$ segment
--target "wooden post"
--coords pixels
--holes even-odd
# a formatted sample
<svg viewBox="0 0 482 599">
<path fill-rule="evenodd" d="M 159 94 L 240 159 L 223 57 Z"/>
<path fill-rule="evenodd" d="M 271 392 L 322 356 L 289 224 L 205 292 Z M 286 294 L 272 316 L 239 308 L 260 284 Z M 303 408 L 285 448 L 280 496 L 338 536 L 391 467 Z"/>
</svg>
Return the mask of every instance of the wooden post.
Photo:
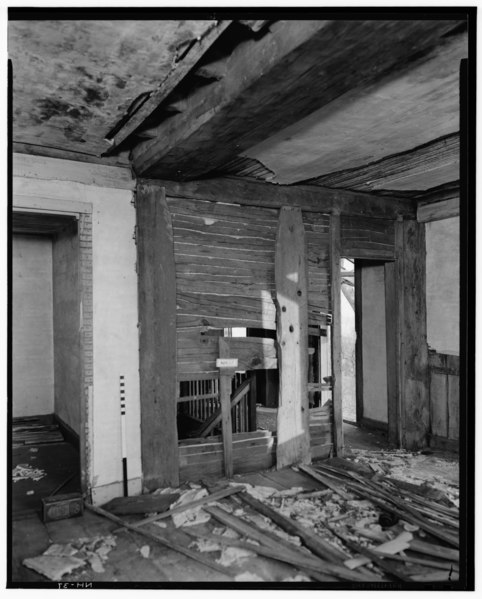
<svg viewBox="0 0 482 599">
<path fill-rule="evenodd" d="M 257 378 L 258 380 L 257 372 L 252 372 L 250 382 L 250 390 L 249 399 L 250 397 L 249 406 L 249 412 L 248 414 L 249 422 L 248 431 L 256 431 L 257 427 L 257 414 L 256 410 L 257 398 Z"/>
<path fill-rule="evenodd" d="M 359 260 L 355 260 L 354 265 L 355 274 L 354 278 L 355 290 L 355 331 L 356 335 L 355 348 L 356 384 L 356 420 L 359 425 L 363 419 L 363 328 L 362 323 L 363 305 L 362 282 L 362 267 Z"/>
<path fill-rule="evenodd" d="M 224 462 L 225 476 L 232 479 L 233 473 L 233 458 L 232 435 L 231 402 L 231 387 L 232 375 L 235 373 L 233 369 L 220 367 L 220 394 L 222 417 L 222 433 L 224 456 Z M 229 346 L 223 337 L 219 337 L 219 355 L 221 359 L 230 357 L 230 351 Z"/>
<path fill-rule="evenodd" d="M 388 440 L 390 444 L 399 447 L 400 445 L 400 413 L 398 387 L 398 378 L 397 374 L 398 366 L 398 320 L 397 315 L 399 295 L 397 289 L 396 262 L 387 262 L 385 265 L 385 299 L 386 333 L 387 375 Z"/>
<path fill-rule="evenodd" d="M 177 487 L 179 483 L 176 388 L 176 284 L 172 224 L 163 188 L 151 182 L 139 181 L 137 189 L 136 207 L 137 213 L 137 243 L 139 323 L 140 387 L 141 421 L 141 439 L 143 483 L 150 491 L 163 486 Z"/>
<path fill-rule="evenodd" d="M 344 451 L 343 430 L 342 399 L 341 343 L 341 299 L 340 295 L 341 291 L 340 260 L 340 214 L 333 213 L 330 218 L 331 250 L 331 293 L 332 325 L 331 329 L 332 339 L 332 393 L 333 403 L 334 441 L 334 454 L 337 456 L 343 456 Z"/>
<path fill-rule="evenodd" d="M 427 445 L 429 428 L 429 391 L 428 348 L 426 338 L 425 231 L 423 224 L 411 220 L 398 223 L 397 248 L 397 260 L 399 264 L 399 333 L 400 337 L 399 356 L 400 371 L 399 388 L 401 439 L 401 447 L 408 449 L 418 449 Z"/>
<path fill-rule="evenodd" d="M 308 391 L 308 320 L 305 234 L 301 210 L 296 208 L 281 207 L 279 215 L 275 259 L 275 269 L 277 320 L 278 359 L 280 379 L 279 390 L 279 403 L 277 423 L 277 468 L 297 463 L 307 463 L 311 462 L 310 445 Z"/>
</svg>

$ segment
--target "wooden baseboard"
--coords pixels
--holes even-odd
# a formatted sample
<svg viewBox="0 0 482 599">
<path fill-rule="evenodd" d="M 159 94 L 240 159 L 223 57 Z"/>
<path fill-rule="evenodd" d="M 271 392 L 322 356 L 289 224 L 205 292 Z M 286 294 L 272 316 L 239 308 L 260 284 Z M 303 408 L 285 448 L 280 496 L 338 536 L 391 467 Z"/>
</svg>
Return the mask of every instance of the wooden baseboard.
<svg viewBox="0 0 482 599">
<path fill-rule="evenodd" d="M 65 440 L 70 444 L 78 451 L 80 451 L 80 439 L 78 434 L 66 423 L 58 416 L 55 413 L 53 417 L 55 423 L 58 424 L 59 428 L 63 435 Z"/>
<path fill-rule="evenodd" d="M 455 453 L 459 453 L 459 441 L 433 435 L 430 437 L 429 444 L 430 448 L 453 452 Z"/>
<path fill-rule="evenodd" d="M 388 433 L 388 423 L 386 423 L 363 417 L 359 423 L 361 428 L 372 429 L 386 433 Z"/>
</svg>

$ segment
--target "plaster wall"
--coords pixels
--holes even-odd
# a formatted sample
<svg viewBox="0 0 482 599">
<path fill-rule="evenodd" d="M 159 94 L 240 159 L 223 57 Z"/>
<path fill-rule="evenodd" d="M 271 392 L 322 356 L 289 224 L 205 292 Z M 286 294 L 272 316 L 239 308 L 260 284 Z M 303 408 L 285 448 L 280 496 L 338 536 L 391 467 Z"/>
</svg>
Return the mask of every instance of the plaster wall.
<svg viewBox="0 0 482 599">
<path fill-rule="evenodd" d="M 93 164 L 75 163 L 76 180 L 72 181 L 65 180 L 66 170 L 59 168 L 59 160 L 44 158 L 42 171 L 32 167 L 27 156 L 14 154 L 13 205 L 23 209 L 33 207 L 37 210 L 71 212 L 92 210 L 92 264 L 93 374 L 92 385 L 85 389 L 86 400 L 85 426 L 87 441 L 86 459 L 89 483 L 94 501 L 102 502 L 122 493 L 122 458 L 119 380 L 120 375 L 125 377 L 127 450 L 129 493 L 134 494 L 141 491 L 140 410 L 138 356 L 136 248 L 134 237 L 135 209 L 132 203 L 134 182 L 128 180 L 129 171 L 111 166 L 107 178 L 105 168 Z M 82 319 L 89 317 L 85 306 L 81 306 L 81 326 L 85 326 Z M 84 176 L 88 184 L 80 183 Z"/>
<path fill-rule="evenodd" d="M 50 237 L 30 235 L 13 235 L 12 240 L 12 401 L 13 417 L 40 415 L 54 413 L 54 372 L 53 349 L 52 304 L 52 241 Z"/>
<path fill-rule="evenodd" d="M 434 349 L 439 353 L 459 355 L 459 317 L 460 305 L 459 301 L 460 285 L 460 252 L 459 217 L 445 219 L 426 223 L 426 291 L 427 313 L 427 340 L 430 348 Z"/>
<path fill-rule="evenodd" d="M 362 271 L 362 330 L 363 392 L 363 417 L 379 422 L 388 423 L 387 372 L 386 345 L 385 304 L 384 266 L 375 266 L 363 266 Z"/>
<path fill-rule="evenodd" d="M 79 251 L 77 229 L 76 225 L 56 235 L 53 242 L 53 310 L 55 394 L 55 414 L 76 433 L 80 435 L 81 421 L 82 383 L 82 370 L 80 336 L 80 299 L 79 276 Z"/>
</svg>

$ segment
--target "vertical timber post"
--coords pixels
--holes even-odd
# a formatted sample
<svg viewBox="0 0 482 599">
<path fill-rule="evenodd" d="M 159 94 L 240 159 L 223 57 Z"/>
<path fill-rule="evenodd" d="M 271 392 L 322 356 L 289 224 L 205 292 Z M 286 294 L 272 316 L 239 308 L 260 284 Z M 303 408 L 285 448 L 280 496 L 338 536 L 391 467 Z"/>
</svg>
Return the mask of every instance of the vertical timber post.
<svg viewBox="0 0 482 599">
<path fill-rule="evenodd" d="M 141 433 L 143 484 L 149 491 L 163 486 L 178 487 L 179 481 L 176 388 L 176 283 L 172 223 L 165 197 L 165 189 L 154 182 L 139 180 L 137 188 L 137 240 L 139 323 Z"/>
<path fill-rule="evenodd" d="M 280 380 L 279 389 L 279 404 L 277 422 L 277 469 L 296 463 L 310 463 L 311 459 L 309 426 L 308 379 L 308 311 L 305 234 L 301 210 L 297 208 L 281 207 L 279 214 L 275 258 L 278 358 Z"/>
<path fill-rule="evenodd" d="M 232 478 L 233 474 L 233 457 L 232 434 L 231 401 L 231 386 L 233 370 L 226 368 L 220 368 L 220 391 L 222 422 L 222 433 L 224 457 L 224 469 L 226 478 Z M 221 336 L 219 339 L 219 355 L 221 359 L 228 359 L 230 356 L 229 344 Z"/>
<path fill-rule="evenodd" d="M 341 342 L 341 300 L 340 249 L 341 245 L 340 234 L 340 217 L 339 213 L 332 213 L 330 220 L 330 227 L 331 285 L 332 333 L 332 390 L 334 434 L 334 454 L 337 456 L 343 456 L 344 451 L 343 428 L 342 399 Z"/>
<path fill-rule="evenodd" d="M 426 288 L 425 265 L 425 225 L 414 220 L 397 221 L 397 244 L 396 251 L 398 266 L 398 274 L 399 316 L 398 323 L 400 339 L 399 349 L 400 353 L 399 392 L 401 443 L 402 448 L 412 450 L 422 448 L 428 444 L 429 422 L 429 390 L 428 349 L 426 335 Z"/>
</svg>

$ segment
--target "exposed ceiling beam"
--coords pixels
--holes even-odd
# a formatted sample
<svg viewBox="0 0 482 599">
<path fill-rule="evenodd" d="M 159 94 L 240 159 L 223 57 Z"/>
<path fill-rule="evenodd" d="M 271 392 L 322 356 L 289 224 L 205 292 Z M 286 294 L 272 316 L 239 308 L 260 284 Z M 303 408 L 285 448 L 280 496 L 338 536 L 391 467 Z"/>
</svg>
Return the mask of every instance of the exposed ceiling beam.
<svg viewBox="0 0 482 599">
<path fill-rule="evenodd" d="M 177 105 L 181 112 L 162 122 L 157 128 L 157 138 L 140 143 L 132 152 L 133 165 L 137 175 L 182 180 L 193 179 L 209 172 L 275 133 L 298 121 L 341 95 L 369 84 L 386 74 L 401 69 L 411 61 L 421 58 L 441 42 L 441 37 L 460 25 L 462 21 L 434 20 L 376 21 L 279 21 L 272 24 L 269 31 L 259 40 L 251 39 L 239 45 L 225 60 L 225 76 L 207 87 L 199 88 Z"/>
<path fill-rule="evenodd" d="M 436 220 L 440 220 L 457 216 L 460 214 L 460 181 L 454 181 L 450 183 L 436 187 L 418 195 L 414 199 L 417 203 L 417 220 L 420 222 L 428 222 Z"/>
<path fill-rule="evenodd" d="M 160 103 L 169 95 L 199 61 L 207 51 L 233 21 L 225 20 L 224 21 L 214 22 L 212 27 L 207 31 L 205 35 L 195 42 L 186 55 L 179 62 L 175 64 L 172 70 L 153 93 L 147 96 L 144 102 L 137 106 L 135 111 L 127 117 L 122 126 L 109 141 L 112 143 L 112 147 L 103 155 L 108 156 L 117 152 L 120 145 L 158 108 Z"/>
<path fill-rule="evenodd" d="M 410 218 L 416 218 L 416 204 L 409 199 L 387 198 L 364 193 L 307 186 L 288 185 L 278 185 L 242 178 L 230 178 L 226 177 L 186 182 L 180 182 L 155 179 L 158 184 L 165 187 L 167 196 L 173 197 L 221 202 L 278 209 L 282 206 L 300 207 L 304 211 L 327 213 L 337 212 L 343 214 L 389 219 L 395 219 L 400 215 Z"/>
</svg>

